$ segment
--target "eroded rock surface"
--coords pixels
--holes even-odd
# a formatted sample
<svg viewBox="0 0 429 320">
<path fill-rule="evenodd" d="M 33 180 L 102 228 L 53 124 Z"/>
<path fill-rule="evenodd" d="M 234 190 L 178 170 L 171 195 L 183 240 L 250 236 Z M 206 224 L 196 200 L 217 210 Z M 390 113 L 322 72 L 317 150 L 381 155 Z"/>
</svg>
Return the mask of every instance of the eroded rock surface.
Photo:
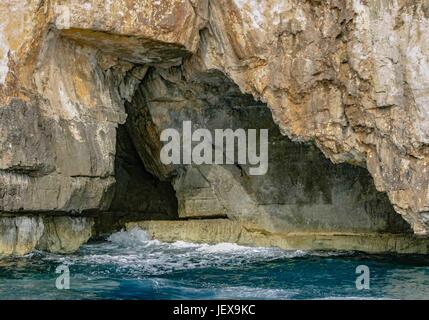
<svg viewBox="0 0 429 320">
<path fill-rule="evenodd" d="M 146 231 L 149 236 L 161 241 L 172 242 L 177 240 L 201 243 L 215 243 L 228 242 L 251 246 L 257 246 L 268 247 L 273 246 L 288 250 L 333 250 L 353 250 L 374 253 L 429 254 L 429 248 L 427 240 L 423 238 L 417 238 L 410 234 L 364 233 L 311 233 L 301 232 L 291 233 L 279 232 L 273 233 L 250 227 L 244 223 L 223 219 L 203 219 L 187 221 L 150 221 L 130 222 L 126 224 L 126 229 L 130 231 L 136 228 Z"/>
<path fill-rule="evenodd" d="M 422 35 L 429 25 L 428 5 L 426 1 L 253 1 L 211 1 L 208 26 L 201 51 L 204 63 L 210 68 L 221 68 L 244 90 L 270 105 L 275 120 L 283 132 L 293 139 L 303 141 L 314 140 L 319 148 L 335 163 L 348 162 L 366 167 L 372 176 L 378 189 L 387 193 L 396 210 L 411 224 L 415 232 L 423 235 L 428 233 L 427 216 L 428 191 L 427 116 L 429 85 L 429 39 Z"/>
<path fill-rule="evenodd" d="M 375 192 L 363 170 L 329 164 L 310 146 L 315 144 L 333 163 L 346 163 L 366 168 L 372 177 L 378 191 L 386 193 L 393 207 L 411 226 L 416 234 L 429 234 L 428 169 L 429 38 L 424 35 L 429 26 L 429 7 L 426 1 L 388 0 L 331 0 L 327 1 L 271 0 L 261 1 L 221 0 L 103 1 L 99 0 L 33 1 L 6 0 L 0 3 L 0 194 L 0 211 L 11 216 L 24 213 L 36 214 L 26 230 L 35 235 L 22 242 L 32 248 L 38 233 L 37 213 L 49 211 L 66 215 L 73 212 L 105 212 L 115 207 L 115 198 L 127 201 L 116 188 L 115 165 L 118 125 L 125 125 L 147 172 L 161 180 L 173 183 L 182 216 L 228 215 L 235 219 L 243 218 L 269 230 L 303 227 L 308 218 L 319 229 L 363 230 L 408 232 L 382 196 Z M 268 123 L 254 123 L 261 101 L 270 109 L 279 131 L 275 134 L 279 147 L 272 148 L 274 173 L 266 179 L 270 192 L 264 191 L 264 183 L 258 179 L 246 180 L 246 168 L 213 166 L 197 168 L 182 168 L 161 165 L 157 156 L 161 145 L 158 138 L 160 130 L 169 125 L 178 126 L 180 119 L 191 118 L 199 126 L 251 125 L 275 127 Z M 300 160 L 287 158 L 285 149 L 302 155 L 305 168 L 328 167 L 331 174 L 314 185 L 306 185 L 306 175 L 292 175 Z M 225 89 L 233 87 L 213 74 L 222 73 L 242 90 L 232 100 Z M 153 201 L 139 206 L 142 214 L 157 206 Z M 5 252 L 26 252 L 9 244 Z M 254 100 L 243 104 L 244 93 L 250 94 Z M 244 117 L 233 106 L 247 107 Z M 241 202 L 234 203 L 230 196 L 239 193 Z M 305 148 L 292 142 L 311 142 Z M 231 181 L 230 188 L 225 188 L 225 181 Z M 337 214 L 348 219 L 337 221 Z M 318 159 L 312 167 L 309 159 Z M 287 161 L 286 168 L 277 168 Z"/>
<path fill-rule="evenodd" d="M 70 253 L 76 251 L 80 246 L 88 241 L 92 234 L 92 228 L 94 223 L 92 218 L 80 217 L 56 216 L 40 216 L 36 217 L 32 216 L 6 216 L 0 218 L 0 256 L 18 255 L 16 256 L 25 255 L 35 249 L 43 250 L 56 253 Z"/>
<path fill-rule="evenodd" d="M 43 219 L 44 227 L 44 231 L 37 245 L 37 249 L 55 253 L 70 253 L 76 251 L 80 246 L 88 241 L 92 234 L 92 229 L 94 222 L 92 218 L 73 217 L 75 218 L 62 216 L 58 217 L 47 217 Z"/>
<path fill-rule="evenodd" d="M 312 144 L 293 142 L 281 134 L 274 122 L 266 105 L 257 102 L 249 95 L 242 94 L 237 86 L 219 72 L 203 73 L 188 69 L 174 67 L 167 70 L 151 69 L 141 84 L 131 104 L 127 106 L 128 116 L 127 126 L 142 158 L 150 170 L 161 179 L 171 178 L 179 204 L 179 218 L 227 217 L 270 232 L 408 232 L 407 224 L 395 213 L 384 194 L 377 192 L 371 179 L 364 169 L 347 165 L 334 165 L 321 154 Z M 236 164 L 167 165 L 162 164 L 159 157 L 160 143 L 159 133 L 164 129 L 176 127 L 181 134 L 183 121 L 191 121 L 194 131 L 200 128 L 208 129 L 214 134 L 215 129 L 240 129 L 264 128 L 269 130 L 268 148 L 269 152 L 268 172 L 264 175 L 250 175 L 251 164 Z"/>
<path fill-rule="evenodd" d="M 37 217 L 2 217 L 0 220 L 0 256 L 5 255 L 23 255 L 28 253 L 34 249 L 43 233 L 44 229 L 44 225 L 41 218 Z"/>
</svg>

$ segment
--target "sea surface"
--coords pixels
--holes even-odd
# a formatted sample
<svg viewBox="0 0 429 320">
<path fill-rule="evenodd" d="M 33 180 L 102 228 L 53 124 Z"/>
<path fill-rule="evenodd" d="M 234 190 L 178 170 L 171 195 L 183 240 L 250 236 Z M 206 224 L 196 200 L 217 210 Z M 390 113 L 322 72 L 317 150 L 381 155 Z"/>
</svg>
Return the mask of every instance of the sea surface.
<svg viewBox="0 0 429 320">
<path fill-rule="evenodd" d="M 0 299 L 425 299 L 429 298 L 429 256 L 370 255 L 350 252 L 319 252 L 289 251 L 273 248 L 247 247 L 228 243 L 214 244 L 195 244 L 183 242 L 165 243 L 155 240 L 150 240 L 145 232 L 139 229 L 112 234 L 106 241 L 90 243 L 82 247 L 79 252 L 69 255 L 61 255 L 36 252 L 20 258 L 9 258 L 0 260 Z M 369 271 L 369 289 L 357 289 L 356 284 L 356 268 L 362 265 L 367 266 Z"/>
</svg>

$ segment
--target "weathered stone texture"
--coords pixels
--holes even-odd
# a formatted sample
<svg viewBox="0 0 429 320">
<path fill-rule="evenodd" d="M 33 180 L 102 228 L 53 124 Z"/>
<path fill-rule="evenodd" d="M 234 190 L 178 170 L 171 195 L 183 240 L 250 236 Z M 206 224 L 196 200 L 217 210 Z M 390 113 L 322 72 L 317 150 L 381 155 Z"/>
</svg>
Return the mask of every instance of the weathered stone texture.
<svg viewBox="0 0 429 320">
<path fill-rule="evenodd" d="M 335 165 L 328 160 L 310 143 L 296 143 L 283 136 L 273 121 L 268 108 L 264 104 L 254 101 L 252 97 L 241 93 L 238 87 L 220 72 L 200 72 L 189 69 L 171 68 L 167 70 L 151 69 L 141 84 L 140 89 L 127 109 L 129 116 L 126 126 L 129 128 L 137 149 L 147 167 L 161 179 L 171 178 L 177 196 L 180 218 L 224 217 L 245 222 L 272 232 L 390 232 L 396 233 L 409 231 L 403 220 L 395 214 L 386 197 L 376 191 L 372 181 L 364 169 L 345 164 Z M 267 174 L 259 176 L 249 175 L 251 164 L 239 164 L 219 165 L 208 164 L 196 165 L 163 165 L 159 159 L 160 141 L 159 134 L 163 129 L 176 128 L 181 132 L 184 120 L 192 121 L 193 130 L 200 128 L 209 129 L 213 135 L 215 129 L 240 129 L 264 128 L 269 130 L 268 149 L 269 153 Z"/>
<path fill-rule="evenodd" d="M 37 249 L 43 250 L 55 253 L 71 253 L 79 249 L 80 246 L 88 241 L 92 234 L 93 219 L 89 218 L 76 218 L 60 216 L 61 217 L 48 217 L 44 218 L 44 231 L 37 245 Z"/>
<path fill-rule="evenodd" d="M 412 226 L 417 234 L 427 234 L 428 173 L 427 144 L 427 117 L 429 66 L 429 40 L 423 35 L 429 24 L 426 1 L 286 1 L 222 1 L 211 2 L 209 24 L 203 35 L 205 40 L 201 49 L 202 59 L 207 67 L 222 69 L 243 89 L 269 105 L 281 130 L 294 140 L 313 140 L 334 163 L 347 162 L 365 166 L 373 177 L 378 190 L 386 192 L 395 208 Z"/>
<path fill-rule="evenodd" d="M 56 253 L 70 253 L 75 251 L 92 236 L 93 219 L 89 218 L 57 216 L 41 216 L 37 217 L 27 216 L 5 216 L 0 218 L 0 256 L 18 255 L 24 255 L 32 251 L 37 248 L 38 249 Z"/>
<path fill-rule="evenodd" d="M 8 213 L 54 211 L 63 212 L 108 211 L 115 196 L 115 162 L 118 126 L 125 123 L 138 153 L 148 172 L 165 181 L 172 180 L 179 202 L 179 213 L 184 216 L 229 215 L 238 219 L 242 216 L 270 230 L 303 225 L 299 220 L 301 211 L 319 227 L 338 228 L 329 212 L 338 207 L 338 212 L 353 211 L 350 226 L 340 224 L 340 228 L 387 229 L 400 223 L 389 218 L 392 212 L 383 204 L 374 211 L 362 209 L 366 200 L 376 205 L 379 194 L 367 196 L 365 201 L 350 198 L 373 188 L 360 184 L 340 188 L 350 177 L 339 169 L 325 189 L 338 197 L 329 201 L 322 189 L 307 197 L 313 207 L 300 204 L 300 211 L 292 206 L 306 190 L 293 189 L 293 193 L 285 193 L 275 174 L 266 179 L 277 192 L 264 192 L 258 179 L 245 182 L 238 167 L 177 168 L 162 165 L 156 157 L 161 146 L 158 137 L 161 129 L 189 117 L 200 125 L 214 126 L 244 123 L 237 114 L 214 109 L 221 105 L 228 107 L 240 104 L 248 107 L 259 103 L 240 103 L 249 96 L 242 94 L 231 97 L 226 90 L 233 87 L 214 75 L 222 73 L 246 93 L 269 107 L 280 132 L 294 141 L 314 143 L 333 163 L 346 163 L 366 168 L 374 180 L 377 190 L 385 192 L 394 208 L 411 226 L 415 233 L 426 236 L 429 232 L 428 128 L 429 78 L 429 38 L 424 35 L 429 27 L 428 3 L 424 0 L 331 0 L 327 1 L 273 0 L 260 1 L 220 0 L 103 1 L 99 0 L 5 0 L 0 3 L 0 170 L 0 211 Z M 280 147 L 274 154 L 276 160 L 269 165 L 276 167 L 283 156 Z M 210 111 L 218 115 L 223 122 L 210 119 Z M 286 148 L 295 148 L 290 140 L 283 140 Z M 311 218 L 316 208 L 324 214 Z M 383 219 L 367 213 L 382 212 Z M 5 252 L 26 251 L 9 247 Z M 279 212 L 287 212 L 287 220 L 279 216 Z M 241 201 L 235 202 L 232 196 L 239 194 Z M 230 188 L 225 187 L 225 181 L 231 181 Z M 313 153 L 324 164 L 323 158 Z"/>
<path fill-rule="evenodd" d="M 250 227 L 244 223 L 222 219 L 202 219 L 187 221 L 149 221 L 131 222 L 126 224 L 126 229 L 130 231 L 135 228 L 142 229 L 159 241 L 173 242 L 177 240 L 201 243 L 215 243 L 226 242 L 252 246 L 277 247 L 287 250 L 331 250 L 335 248 L 339 250 L 353 250 L 374 253 L 399 253 L 404 254 L 408 253 L 429 254 L 428 242 L 424 239 L 405 234 L 382 234 L 373 233 L 363 234 L 302 232 L 292 233 L 283 232 L 273 233 Z"/>
</svg>

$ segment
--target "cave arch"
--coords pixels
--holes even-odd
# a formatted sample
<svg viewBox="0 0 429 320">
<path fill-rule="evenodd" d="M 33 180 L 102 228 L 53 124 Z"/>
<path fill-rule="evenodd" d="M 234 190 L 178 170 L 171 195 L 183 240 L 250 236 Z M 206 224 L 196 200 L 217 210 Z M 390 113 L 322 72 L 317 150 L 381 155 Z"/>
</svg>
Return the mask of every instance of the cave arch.
<svg viewBox="0 0 429 320">
<path fill-rule="evenodd" d="M 324 156 L 314 144 L 294 142 L 282 134 L 273 120 L 269 108 L 263 103 L 256 101 L 251 95 L 243 94 L 235 83 L 219 70 L 195 71 L 185 64 L 180 66 L 164 67 L 150 67 L 136 89 L 133 97 L 125 106 L 128 117 L 124 127 L 118 128 L 118 140 L 117 161 L 133 148 L 132 157 L 140 162 L 140 167 L 151 176 L 129 175 L 129 185 L 145 188 L 146 183 L 151 184 L 157 179 L 159 189 L 151 187 L 149 193 L 158 192 L 154 199 L 169 207 L 145 216 L 145 209 L 135 218 L 142 220 L 161 219 L 165 220 L 226 218 L 242 222 L 272 233 L 299 232 L 328 233 L 412 233 L 409 225 L 395 212 L 386 195 L 377 191 L 370 176 L 365 169 L 347 164 L 335 165 Z M 236 163 L 232 165 L 163 165 L 158 157 L 162 144 L 159 138 L 160 132 L 167 128 L 181 129 L 183 121 L 189 121 L 197 128 L 219 129 L 262 128 L 269 130 L 269 169 L 266 176 L 249 176 L 249 166 Z M 130 200 L 123 206 L 131 212 L 139 212 L 133 209 Z M 164 197 L 177 197 L 177 207 Z M 143 203 L 136 194 L 135 203 L 137 207 Z M 113 206 L 120 210 L 121 202 L 117 199 Z M 120 146 L 127 140 L 128 152 Z M 173 208 L 177 208 L 177 215 L 173 214 Z M 231 189 L 235 193 L 231 198 Z M 165 192 L 158 193 L 164 188 Z"/>
</svg>

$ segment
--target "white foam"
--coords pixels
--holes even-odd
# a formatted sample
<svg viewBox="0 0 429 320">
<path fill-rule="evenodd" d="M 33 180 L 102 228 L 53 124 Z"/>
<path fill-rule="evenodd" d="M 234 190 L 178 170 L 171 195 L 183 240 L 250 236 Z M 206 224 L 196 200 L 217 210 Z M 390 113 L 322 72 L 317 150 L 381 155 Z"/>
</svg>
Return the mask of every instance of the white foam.
<svg viewBox="0 0 429 320">
<path fill-rule="evenodd" d="M 253 249 L 249 247 L 241 246 L 237 244 L 233 243 L 220 243 L 218 244 L 211 245 L 205 244 L 203 244 L 198 247 L 197 251 L 208 253 L 231 253 L 236 252 L 251 251 L 256 250 L 258 249 Z"/>
<path fill-rule="evenodd" d="M 79 255 L 61 256 L 51 255 L 49 259 L 59 260 L 66 264 L 89 265 L 94 267 L 94 273 L 100 272 L 99 267 L 107 265 L 114 265 L 119 271 L 132 277 L 140 278 L 150 275 L 160 275 L 176 271 L 206 268 L 220 268 L 225 269 L 241 267 L 249 264 L 304 256 L 309 254 L 300 250 L 288 251 L 277 248 L 255 247 L 244 246 L 233 243 L 201 244 L 178 241 L 171 243 L 166 243 L 156 240 L 150 240 L 148 233 L 138 228 L 127 231 L 121 231 L 113 234 L 108 238 L 108 242 L 84 245 Z"/>
<path fill-rule="evenodd" d="M 121 231 L 113 234 L 109 236 L 107 240 L 111 242 L 126 246 L 138 244 L 145 243 L 149 240 L 149 235 L 144 231 L 138 228 L 134 228 L 129 231 Z"/>
<path fill-rule="evenodd" d="M 198 248 L 202 245 L 195 243 L 191 243 L 183 241 L 177 241 L 172 243 L 171 242 L 171 247 L 176 248 Z"/>
<path fill-rule="evenodd" d="M 220 288 L 215 291 L 215 299 L 237 299 L 237 292 L 240 292 L 240 299 L 285 299 L 289 299 L 296 295 L 300 293 L 298 290 L 278 289 L 271 289 L 256 287 L 238 286 L 240 287 L 230 287 Z"/>
<path fill-rule="evenodd" d="M 155 240 L 150 240 L 148 233 L 138 228 L 127 231 L 122 231 L 112 234 L 108 239 L 109 243 L 90 244 L 83 246 L 79 255 L 61 256 L 51 255 L 49 259 L 60 260 L 64 263 L 72 265 L 88 264 L 95 267 L 95 272 L 99 272 L 96 267 L 109 264 L 115 265 L 121 271 L 135 277 L 164 274 L 180 270 L 186 270 L 211 267 L 231 268 L 251 263 L 306 255 L 304 251 L 287 251 L 276 248 L 250 247 L 240 245 L 233 243 L 201 244 L 178 241 L 171 243 L 166 243 Z"/>
</svg>

